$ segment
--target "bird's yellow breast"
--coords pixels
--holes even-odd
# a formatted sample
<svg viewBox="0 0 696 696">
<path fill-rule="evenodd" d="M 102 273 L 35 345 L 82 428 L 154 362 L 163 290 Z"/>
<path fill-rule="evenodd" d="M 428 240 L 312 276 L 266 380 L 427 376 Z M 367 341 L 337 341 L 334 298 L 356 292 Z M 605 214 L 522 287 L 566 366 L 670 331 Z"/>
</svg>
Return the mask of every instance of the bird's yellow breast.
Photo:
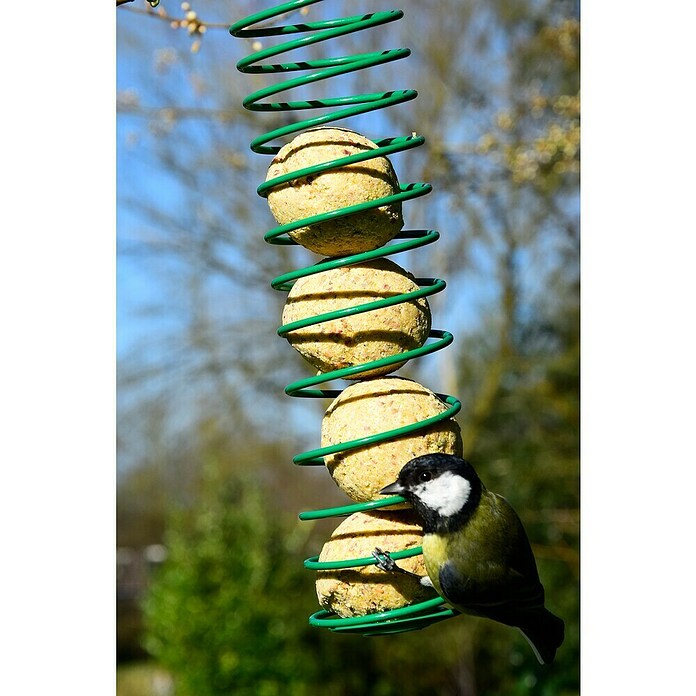
<svg viewBox="0 0 696 696">
<path fill-rule="evenodd" d="M 456 532 L 444 535 L 433 533 L 424 535 L 422 544 L 425 565 L 429 576 L 436 590 L 442 595 L 439 579 L 440 567 L 449 560 L 453 562 L 458 573 L 473 592 L 477 587 L 504 582 L 509 572 L 507 561 L 508 552 L 513 541 L 516 527 L 510 524 L 509 507 L 503 500 L 494 494 L 486 493 L 476 513 L 463 528 Z"/>
<path fill-rule="evenodd" d="M 437 534 L 424 534 L 422 545 L 424 560 L 427 572 L 438 594 L 442 594 L 439 579 L 439 572 L 440 566 L 448 559 L 448 551 L 447 542 L 445 538 Z"/>
</svg>

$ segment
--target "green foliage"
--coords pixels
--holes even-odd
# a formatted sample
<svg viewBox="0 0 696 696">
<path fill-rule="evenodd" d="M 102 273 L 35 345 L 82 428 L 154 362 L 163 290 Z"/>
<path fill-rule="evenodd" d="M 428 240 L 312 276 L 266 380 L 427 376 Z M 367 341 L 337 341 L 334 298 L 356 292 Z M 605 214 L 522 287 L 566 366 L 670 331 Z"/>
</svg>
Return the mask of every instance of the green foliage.
<svg viewBox="0 0 696 696">
<path fill-rule="evenodd" d="M 273 514 L 267 512 L 259 488 L 246 479 L 219 480 L 213 475 L 206 483 L 200 504 L 191 517 L 180 512 L 167 538 L 170 555 L 145 604 L 145 614 L 149 627 L 147 648 L 175 674 L 180 693 L 201 696 L 225 693 L 256 694 L 305 693 L 302 687 L 285 690 L 289 676 L 302 659 L 297 640 L 298 627 L 306 622 L 296 602 L 286 601 L 288 588 L 301 580 L 289 564 L 283 562 L 282 538 Z M 306 674 L 309 684 L 316 679 L 316 675 Z"/>
<path fill-rule="evenodd" d="M 485 410 L 476 405 L 482 390 L 473 388 L 465 399 L 464 411 L 478 412 L 479 421 L 470 429 L 468 456 L 475 464 L 487 486 L 508 498 L 521 516 L 533 545 L 549 608 L 566 621 L 566 637 L 553 665 L 541 669 L 526 652 L 515 656 L 504 682 L 498 675 L 485 674 L 480 684 L 481 694 L 517 693 L 545 695 L 576 693 L 579 681 L 579 323 L 577 304 L 572 294 L 549 315 L 537 310 L 532 320 L 516 322 L 515 339 L 504 353 L 493 395 L 486 398 Z M 504 650 L 511 637 L 488 624 L 483 627 L 476 662 L 481 662 Z M 491 349 L 477 355 L 472 346 L 463 369 L 476 386 L 475 371 L 490 371 Z"/>
</svg>

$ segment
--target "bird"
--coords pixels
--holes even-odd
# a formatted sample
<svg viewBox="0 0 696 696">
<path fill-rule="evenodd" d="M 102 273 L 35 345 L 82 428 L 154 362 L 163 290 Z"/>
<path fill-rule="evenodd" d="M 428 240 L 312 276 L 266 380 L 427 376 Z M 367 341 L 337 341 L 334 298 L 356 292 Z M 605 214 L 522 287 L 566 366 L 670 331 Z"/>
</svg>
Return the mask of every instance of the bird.
<svg viewBox="0 0 696 696">
<path fill-rule="evenodd" d="M 564 639 L 565 623 L 545 607 L 545 595 L 529 540 L 520 518 L 506 499 L 486 488 L 470 462 L 454 455 L 435 453 L 418 456 L 406 463 L 395 481 L 379 490 L 384 495 L 400 494 L 411 504 L 423 527 L 422 550 L 427 576 L 417 576 L 422 585 L 430 586 L 458 612 L 487 618 L 520 629 L 541 664 L 551 663 Z M 388 553 L 376 548 L 373 555 L 380 570 L 414 574 L 398 567 Z"/>
</svg>

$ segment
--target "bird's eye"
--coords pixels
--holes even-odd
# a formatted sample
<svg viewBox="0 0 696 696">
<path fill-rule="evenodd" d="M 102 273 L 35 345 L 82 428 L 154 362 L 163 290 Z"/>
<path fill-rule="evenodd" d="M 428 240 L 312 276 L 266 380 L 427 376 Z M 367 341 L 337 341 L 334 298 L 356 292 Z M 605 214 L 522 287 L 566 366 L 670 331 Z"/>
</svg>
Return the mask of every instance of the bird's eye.
<svg viewBox="0 0 696 696">
<path fill-rule="evenodd" d="M 428 471 L 424 471 L 419 474 L 419 480 L 422 482 L 426 482 L 431 480 L 432 476 L 432 474 Z"/>
</svg>

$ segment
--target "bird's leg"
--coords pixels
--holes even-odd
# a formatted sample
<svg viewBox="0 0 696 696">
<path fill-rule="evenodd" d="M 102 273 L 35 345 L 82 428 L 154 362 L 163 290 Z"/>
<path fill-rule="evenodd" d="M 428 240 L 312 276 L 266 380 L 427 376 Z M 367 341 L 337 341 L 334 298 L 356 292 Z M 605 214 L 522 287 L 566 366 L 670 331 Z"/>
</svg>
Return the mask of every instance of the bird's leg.
<svg viewBox="0 0 696 696">
<path fill-rule="evenodd" d="M 421 577 L 398 566 L 394 560 L 391 557 L 389 553 L 384 551 L 379 548 L 375 548 L 371 555 L 377 560 L 376 566 L 380 569 L 386 572 L 398 572 L 420 578 Z"/>
<path fill-rule="evenodd" d="M 377 560 L 376 567 L 386 572 L 397 572 L 408 575 L 417 579 L 424 586 L 432 587 L 432 583 L 427 575 L 423 576 L 413 573 L 402 568 L 397 565 L 388 552 L 383 551 L 379 548 L 375 548 L 371 555 Z"/>
</svg>

